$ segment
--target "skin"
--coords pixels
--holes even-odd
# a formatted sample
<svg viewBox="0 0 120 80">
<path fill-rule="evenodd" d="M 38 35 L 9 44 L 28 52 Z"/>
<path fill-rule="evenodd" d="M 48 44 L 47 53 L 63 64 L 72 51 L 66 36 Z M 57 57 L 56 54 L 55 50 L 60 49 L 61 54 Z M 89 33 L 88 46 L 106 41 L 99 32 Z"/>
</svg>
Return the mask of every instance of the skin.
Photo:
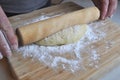
<svg viewBox="0 0 120 80">
<path fill-rule="evenodd" d="M 1 7 L 0 8 L 0 31 L 1 31 L 3 32 L 1 33 L 0 34 L 1 41 L 0 39 L 1 43 L 0 41 L 0 56 L 4 56 L 8 57 L 11 56 L 11 49 L 14 50 L 18 48 L 18 41 L 13 30 L 9 21 L 7 17 L 3 11 Z M 104 19 L 108 17 L 112 16 L 112 15 L 115 11 L 117 7 L 118 0 L 92 0 L 95 5 L 95 6 L 99 8 L 101 13 L 100 18 L 100 19 Z M 5 33 L 3 34 L 6 35 L 7 40 L 4 39 L 6 38 L 1 37 L 1 35 L 3 35 L 2 33 Z M 3 46 L 8 46 L 6 47 Z"/>
<path fill-rule="evenodd" d="M 101 19 L 106 19 L 107 17 L 111 17 L 114 12 L 116 11 L 118 0 L 92 0 L 96 7 L 98 7 L 101 13 L 100 18 Z"/>
<path fill-rule="evenodd" d="M 0 42 L 1 40 L 0 45 L 0 52 L 3 56 L 8 57 L 12 55 L 10 54 L 12 54 L 10 49 L 14 50 L 17 49 L 18 45 L 18 41 L 13 29 L 11 26 L 11 25 L 7 17 L 3 11 L 1 7 L 0 8 L 0 31 L 2 31 L 2 33 L 0 35 L 2 35 L 3 32 L 7 39 L 8 40 L 4 40 L 3 36 L 2 38 L 1 36 L 1 39 Z M 5 46 L 7 46 L 9 45 L 11 46 L 6 48 Z"/>
</svg>

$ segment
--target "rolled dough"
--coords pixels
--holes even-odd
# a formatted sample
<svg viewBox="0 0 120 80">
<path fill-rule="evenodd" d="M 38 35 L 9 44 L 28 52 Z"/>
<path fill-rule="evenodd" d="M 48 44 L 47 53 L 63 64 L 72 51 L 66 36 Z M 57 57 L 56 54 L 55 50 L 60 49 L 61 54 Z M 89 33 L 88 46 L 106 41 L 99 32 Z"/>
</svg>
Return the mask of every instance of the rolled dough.
<svg viewBox="0 0 120 80">
<path fill-rule="evenodd" d="M 19 39 L 19 43 L 22 45 L 25 45 L 30 44 L 39 40 L 41 40 L 59 31 L 72 26 L 79 24 L 86 24 L 94 21 L 99 19 L 100 13 L 99 9 L 96 7 L 88 7 L 90 8 L 81 9 L 83 10 L 78 10 L 73 12 L 58 16 L 44 20 L 40 21 L 34 23 L 19 27 L 18 29 L 17 27 L 16 33 L 17 31 L 17 35 Z"/>
<path fill-rule="evenodd" d="M 45 38 L 44 39 L 37 42 L 36 43 L 36 44 L 46 46 L 53 46 L 67 44 L 74 43 L 80 40 L 81 38 L 81 36 L 82 38 L 87 30 L 87 24 L 82 24 L 84 25 L 77 25 L 73 27 L 71 27 L 64 29 L 63 30 L 56 33 L 52 35 Z"/>
</svg>

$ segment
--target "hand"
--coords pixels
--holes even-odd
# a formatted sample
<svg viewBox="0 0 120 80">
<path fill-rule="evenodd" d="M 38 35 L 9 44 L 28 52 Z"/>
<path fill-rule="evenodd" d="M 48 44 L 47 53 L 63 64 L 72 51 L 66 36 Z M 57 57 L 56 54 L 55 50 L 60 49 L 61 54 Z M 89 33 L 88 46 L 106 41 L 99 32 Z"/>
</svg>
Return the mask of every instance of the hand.
<svg viewBox="0 0 120 80">
<path fill-rule="evenodd" d="M 11 55 L 11 49 L 15 50 L 16 48 L 17 50 L 18 44 L 17 37 L 15 36 L 13 28 L 11 26 L 9 21 L 7 17 L 4 13 L 1 7 L 0 8 L 0 57 L 4 56 L 7 57 Z M 2 33 L 4 33 L 6 36 L 7 40 L 4 38 Z M 9 41 L 9 46 L 8 44 Z"/>
<path fill-rule="evenodd" d="M 100 19 L 104 19 L 108 17 L 111 17 L 112 15 L 115 11 L 117 7 L 118 0 L 92 0 L 96 7 L 98 7 L 100 10 L 100 15 L 101 13 L 100 18 Z"/>
</svg>

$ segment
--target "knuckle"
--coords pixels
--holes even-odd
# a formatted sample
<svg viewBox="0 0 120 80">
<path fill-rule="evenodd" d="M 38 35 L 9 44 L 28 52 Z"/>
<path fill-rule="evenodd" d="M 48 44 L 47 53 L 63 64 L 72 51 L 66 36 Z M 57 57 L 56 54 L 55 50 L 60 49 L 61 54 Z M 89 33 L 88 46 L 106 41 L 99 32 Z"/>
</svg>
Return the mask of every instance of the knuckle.
<svg viewBox="0 0 120 80">
<path fill-rule="evenodd" d="M 117 7 L 117 0 L 110 0 L 110 4 L 108 5 L 112 6 L 113 11 L 115 11 Z"/>
<path fill-rule="evenodd" d="M 109 3 L 113 5 L 115 5 L 116 1 L 117 0 L 110 0 L 110 2 Z"/>
<path fill-rule="evenodd" d="M 118 0 L 110 0 L 110 4 L 115 5 L 116 6 L 118 2 Z"/>
<path fill-rule="evenodd" d="M 109 0 L 101 0 L 101 3 L 104 5 L 108 5 L 109 4 Z"/>
</svg>

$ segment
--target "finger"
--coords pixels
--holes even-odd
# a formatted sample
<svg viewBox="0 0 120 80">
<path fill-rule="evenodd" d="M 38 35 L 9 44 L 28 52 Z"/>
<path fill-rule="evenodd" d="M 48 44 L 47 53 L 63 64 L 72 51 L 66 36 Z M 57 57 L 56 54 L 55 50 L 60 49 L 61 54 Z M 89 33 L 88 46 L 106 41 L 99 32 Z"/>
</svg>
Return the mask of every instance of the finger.
<svg viewBox="0 0 120 80">
<path fill-rule="evenodd" d="M 0 24 L 1 22 L 0 27 L 4 32 L 5 33 L 8 40 L 10 44 L 12 49 L 16 49 L 18 46 L 18 41 L 13 29 L 11 26 L 11 25 L 7 17 L 1 7 L 0 8 L 0 13 L 1 11 L 0 16 Z"/>
<path fill-rule="evenodd" d="M 0 30 L 0 52 L 1 52 L 3 56 L 8 57 L 12 55 L 11 50 L 4 36 L 2 32 Z"/>
<path fill-rule="evenodd" d="M 101 0 L 101 14 L 100 19 L 105 19 L 107 14 L 109 2 L 109 0 Z"/>
<path fill-rule="evenodd" d="M 3 56 L 1 52 L 0 53 L 0 61 L 3 57 Z"/>
<path fill-rule="evenodd" d="M 109 7 L 106 17 L 110 17 L 115 11 L 117 7 L 118 0 L 110 0 L 109 3 Z"/>
</svg>

